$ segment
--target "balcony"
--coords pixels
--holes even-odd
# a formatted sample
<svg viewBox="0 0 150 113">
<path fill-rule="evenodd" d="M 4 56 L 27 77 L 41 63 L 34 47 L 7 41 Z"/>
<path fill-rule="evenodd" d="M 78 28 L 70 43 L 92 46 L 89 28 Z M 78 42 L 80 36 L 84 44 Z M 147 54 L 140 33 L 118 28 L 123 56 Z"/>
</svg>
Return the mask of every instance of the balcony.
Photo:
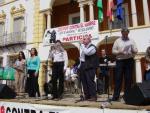
<svg viewBox="0 0 150 113">
<path fill-rule="evenodd" d="M 1 36 L 0 37 L 0 47 L 8 46 L 11 45 L 22 44 L 26 43 L 26 32 L 14 32 L 9 34 L 5 34 Z"/>
</svg>

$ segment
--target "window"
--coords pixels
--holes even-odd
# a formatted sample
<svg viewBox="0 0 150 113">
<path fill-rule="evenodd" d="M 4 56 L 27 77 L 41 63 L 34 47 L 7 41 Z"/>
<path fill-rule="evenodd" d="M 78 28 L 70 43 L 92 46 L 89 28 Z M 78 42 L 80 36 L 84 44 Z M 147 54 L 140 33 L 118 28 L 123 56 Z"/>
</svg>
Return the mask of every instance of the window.
<svg viewBox="0 0 150 113">
<path fill-rule="evenodd" d="M 115 8 L 113 12 L 114 14 L 114 21 L 112 23 L 112 27 L 111 24 L 109 24 L 109 29 L 112 29 L 110 28 L 115 29 L 119 29 L 124 27 L 128 27 L 129 25 L 129 21 L 128 17 L 129 19 L 128 14 L 128 8 L 127 4 L 125 4 L 121 7 L 123 7 L 123 20 L 119 20 L 117 17 L 116 12 L 117 7 Z M 109 23 L 111 22 L 107 22 Z"/>
<path fill-rule="evenodd" d="M 80 17 L 74 17 L 73 16 L 72 21 L 73 24 L 80 23 Z"/>
<path fill-rule="evenodd" d="M 73 13 L 75 14 L 70 14 L 69 17 L 69 24 L 75 24 L 80 23 L 80 13 Z"/>
<path fill-rule="evenodd" d="M 1 37 L 4 33 L 4 23 L 2 21 L 0 24 L 0 35 Z"/>
<path fill-rule="evenodd" d="M 13 32 L 22 32 L 24 28 L 24 17 L 17 17 L 19 18 L 14 18 Z"/>
</svg>

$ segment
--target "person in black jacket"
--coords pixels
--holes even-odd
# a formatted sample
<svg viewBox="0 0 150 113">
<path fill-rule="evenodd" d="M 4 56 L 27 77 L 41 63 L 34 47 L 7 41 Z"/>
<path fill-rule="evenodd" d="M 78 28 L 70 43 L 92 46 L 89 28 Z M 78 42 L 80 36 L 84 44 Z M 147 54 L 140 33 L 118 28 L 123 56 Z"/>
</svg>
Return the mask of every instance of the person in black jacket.
<svg viewBox="0 0 150 113">
<path fill-rule="evenodd" d="M 108 73 L 109 72 L 108 63 L 110 63 L 110 59 L 109 58 L 106 54 L 106 53 L 105 49 L 102 49 L 101 51 L 100 64 L 101 65 L 100 68 L 100 74 L 98 79 L 100 79 L 104 85 L 101 86 L 103 86 L 102 91 L 99 92 L 101 93 L 107 93 L 108 87 L 109 78 Z"/>
</svg>

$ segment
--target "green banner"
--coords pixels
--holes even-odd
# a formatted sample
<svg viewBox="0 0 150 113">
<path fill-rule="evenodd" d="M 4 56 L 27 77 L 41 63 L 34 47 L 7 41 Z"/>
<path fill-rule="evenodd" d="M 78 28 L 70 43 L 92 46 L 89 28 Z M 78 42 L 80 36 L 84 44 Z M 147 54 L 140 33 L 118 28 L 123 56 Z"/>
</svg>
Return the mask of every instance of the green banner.
<svg viewBox="0 0 150 113">
<path fill-rule="evenodd" d="M 4 80 L 15 80 L 15 69 L 14 69 L 10 67 L 5 67 L 3 71 L 3 75 L 2 78 Z"/>
<path fill-rule="evenodd" d="M 3 79 L 3 72 L 4 68 L 2 67 L 0 67 L 0 80 Z"/>
</svg>

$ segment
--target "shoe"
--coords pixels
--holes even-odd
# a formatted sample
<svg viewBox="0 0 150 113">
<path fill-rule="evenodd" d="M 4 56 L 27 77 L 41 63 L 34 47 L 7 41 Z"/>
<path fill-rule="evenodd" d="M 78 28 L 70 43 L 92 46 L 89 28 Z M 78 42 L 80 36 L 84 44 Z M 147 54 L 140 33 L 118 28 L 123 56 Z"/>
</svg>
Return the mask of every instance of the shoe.
<svg viewBox="0 0 150 113">
<path fill-rule="evenodd" d="M 53 100 L 58 98 L 57 97 L 53 97 L 49 100 Z"/>
<path fill-rule="evenodd" d="M 119 98 L 118 97 L 114 97 L 110 100 L 113 101 L 119 101 Z"/>
<path fill-rule="evenodd" d="M 97 98 L 95 97 L 91 97 L 93 98 L 88 99 L 88 101 L 97 101 Z"/>
<path fill-rule="evenodd" d="M 97 91 L 98 95 L 102 95 L 103 93 L 103 91 L 98 91 L 98 93 Z"/>
<path fill-rule="evenodd" d="M 80 98 L 84 100 L 86 100 L 90 99 L 90 96 L 86 96 L 80 95 Z"/>
<path fill-rule="evenodd" d="M 82 95 L 80 95 L 80 98 L 76 100 L 76 102 L 75 103 L 87 100 L 90 98 L 85 97 Z"/>
<path fill-rule="evenodd" d="M 61 96 L 58 97 L 58 100 L 64 99 L 63 98 L 62 94 Z"/>
</svg>

